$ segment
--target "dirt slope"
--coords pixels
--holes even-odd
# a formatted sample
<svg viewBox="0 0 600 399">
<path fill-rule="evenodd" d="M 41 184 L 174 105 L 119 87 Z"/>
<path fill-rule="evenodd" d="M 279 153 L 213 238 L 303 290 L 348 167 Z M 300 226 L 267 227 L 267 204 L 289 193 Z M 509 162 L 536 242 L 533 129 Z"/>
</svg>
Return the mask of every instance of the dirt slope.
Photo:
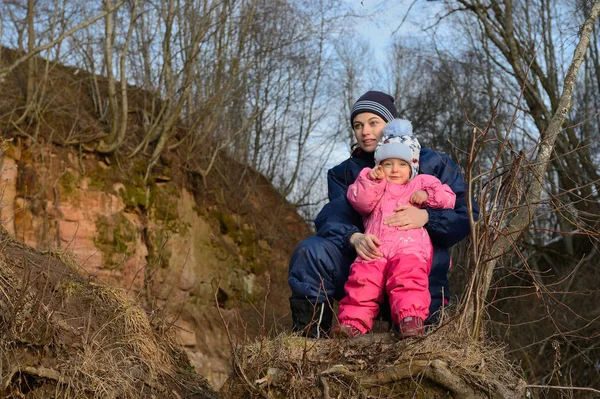
<svg viewBox="0 0 600 399">
<path fill-rule="evenodd" d="M 2 367 L 1 398 L 45 398 L 50 397 L 73 398 L 101 397 L 106 398 L 136 398 L 145 397 L 168 398 L 178 397 L 215 398 L 214 393 L 205 379 L 196 374 L 182 349 L 174 340 L 174 331 L 171 325 L 157 317 L 150 317 L 118 289 L 94 283 L 92 278 L 82 276 L 77 264 L 69 254 L 60 252 L 40 252 L 14 241 L 3 231 L 0 241 L 0 359 Z"/>
<path fill-rule="evenodd" d="M 46 64 L 40 59 L 39 84 L 48 95 L 40 97 L 35 117 L 23 118 L 23 79 L 27 68 L 17 68 L 3 81 L 0 102 L 0 221 L 9 233 L 23 243 L 40 250 L 67 249 L 74 254 L 84 274 L 93 274 L 102 284 L 125 289 L 129 298 L 137 300 L 147 312 L 168 314 L 182 344 L 196 369 L 217 389 L 231 372 L 230 347 L 222 317 L 232 322 L 229 328 L 234 335 L 254 337 L 266 330 L 281 330 L 290 326 L 287 277 L 287 261 L 292 250 L 299 240 L 310 233 L 308 226 L 295 210 L 262 175 L 222 153 L 217 156 L 210 174 L 203 178 L 197 171 L 205 168 L 215 152 L 207 142 L 200 152 L 189 155 L 187 145 L 176 146 L 162 154 L 147 181 L 144 177 L 154 143 L 134 157 L 129 157 L 146 133 L 141 115 L 151 115 L 154 96 L 136 87 L 128 87 L 130 109 L 126 141 L 117 153 L 106 155 L 95 152 L 94 147 L 107 132 L 107 122 L 98 111 L 92 95 L 91 81 L 95 78 L 102 94 L 106 95 L 104 79 L 57 63 Z M 15 56 L 14 51 L 0 47 L 0 63 L 8 64 Z M 265 297 L 269 303 L 267 314 L 263 314 Z M 216 301 L 223 313 L 216 311 Z M 176 135 L 173 144 L 182 138 Z"/>
</svg>

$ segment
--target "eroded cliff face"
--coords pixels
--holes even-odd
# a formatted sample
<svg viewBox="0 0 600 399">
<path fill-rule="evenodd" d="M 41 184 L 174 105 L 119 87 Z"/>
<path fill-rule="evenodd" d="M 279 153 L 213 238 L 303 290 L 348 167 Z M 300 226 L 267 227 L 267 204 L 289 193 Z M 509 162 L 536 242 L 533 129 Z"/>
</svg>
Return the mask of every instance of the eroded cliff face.
<svg viewBox="0 0 600 399">
<path fill-rule="evenodd" d="M 125 288 L 132 299 L 139 300 L 149 312 L 162 312 L 178 331 L 180 339 L 197 370 L 218 390 L 230 371 L 230 347 L 225 325 L 234 333 L 235 325 L 242 325 L 242 332 L 247 334 L 260 329 L 240 322 L 264 298 L 270 283 L 268 315 L 254 315 L 250 318 L 267 320 L 268 327 L 282 328 L 287 322 L 287 286 L 285 279 L 289 246 L 283 247 L 265 239 L 247 217 L 214 204 L 199 203 L 197 194 L 168 171 L 148 184 L 143 182 L 142 173 L 118 171 L 123 166 L 74 149 L 49 146 L 33 148 L 32 143 L 4 143 L 0 171 L 0 214 L 3 227 L 19 240 L 35 248 L 48 249 L 57 247 L 66 248 L 76 256 L 85 274 L 104 283 Z M 290 247 L 309 231 L 297 214 L 287 211 L 273 217 L 294 228 L 289 234 Z M 247 197 L 250 208 L 258 210 L 265 206 L 259 195 Z"/>
</svg>

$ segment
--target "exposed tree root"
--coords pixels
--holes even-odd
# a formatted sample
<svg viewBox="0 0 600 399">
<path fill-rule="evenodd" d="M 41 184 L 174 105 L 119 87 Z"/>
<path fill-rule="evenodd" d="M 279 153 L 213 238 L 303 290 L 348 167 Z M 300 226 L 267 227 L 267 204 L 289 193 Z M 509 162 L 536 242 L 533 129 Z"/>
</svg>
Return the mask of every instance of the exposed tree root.
<svg viewBox="0 0 600 399">
<path fill-rule="evenodd" d="M 526 386 L 520 375 L 520 371 L 505 359 L 502 348 L 495 345 L 485 346 L 478 342 L 471 343 L 450 329 L 444 329 L 444 334 L 439 330 L 423 339 L 410 341 L 394 341 L 388 336 L 366 336 L 356 340 L 305 340 L 297 337 L 281 336 L 261 346 L 249 346 L 239 354 L 239 359 L 245 359 L 241 365 L 249 379 L 243 381 L 233 375 L 225 385 L 220 396 L 230 398 L 250 398 L 249 392 L 260 386 L 263 397 L 274 398 L 338 398 L 383 398 L 387 397 L 408 398 L 418 397 L 431 398 L 524 398 Z M 248 380 L 254 382 L 252 387 L 248 387 Z"/>
</svg>

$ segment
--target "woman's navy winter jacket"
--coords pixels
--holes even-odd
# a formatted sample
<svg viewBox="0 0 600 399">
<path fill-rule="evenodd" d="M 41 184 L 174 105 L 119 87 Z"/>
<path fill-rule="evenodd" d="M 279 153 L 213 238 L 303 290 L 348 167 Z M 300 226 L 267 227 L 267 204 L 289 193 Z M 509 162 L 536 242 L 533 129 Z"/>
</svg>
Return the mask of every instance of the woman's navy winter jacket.
<svg viewBox="0 0 600 399">
<path fill-rule="evenodd" d="M 363 168 L 374 166 L 374 154 L 357 149 L 350 158 L 328 171 L 328 191 L 329 201 L 320 212 L 315 220 L 317 236 L 306 239 L 298 246 L 290 261 L 289 282 L 292 292 L 292 300 L 308 299 L 312 303 L 323 303 L 327 297 L 338 299 L 344 296 L 343 286 L 347 278 L 350 265 L 356 256 L 354 249 L 349 245 L 349 237 L 356 232 L 364 232 L 361 215 L 353 209 L 346 197 L 348 186 L 353 183 Z M 441 210 L 427 209 L 430 218 L 425 226 L 431 238 L 434 248 L 434 254 L 431 272 L 429 278 L 429 287 L 432 298 L 430 311 L 432 315 L 441 307 L 443 298 L 449 299 L 449 294 L 447 274 L 450 264 L 449 248 L 463 239 L 470 233 L 470 227 L 465 198 L 465 185 L 459 168 L 447 155 L 428 149 L 420 149 L 420 173 L 433 175 L 443 183 L 449 185 L 456 194 L 456 204 L 454 210 Z M 479 209 L 474 203 L 475 220 Z"/>
</svg>

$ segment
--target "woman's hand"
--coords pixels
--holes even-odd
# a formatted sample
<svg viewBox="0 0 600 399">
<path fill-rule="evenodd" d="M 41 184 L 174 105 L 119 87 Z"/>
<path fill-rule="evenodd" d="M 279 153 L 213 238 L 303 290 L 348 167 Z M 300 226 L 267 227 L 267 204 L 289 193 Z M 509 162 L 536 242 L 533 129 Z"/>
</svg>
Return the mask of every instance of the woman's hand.
<svg viewBox="0 0 600 399">
<path fill-rule="evenodd" d="M 377 236 L 370 234 L 354 233 L 350 238 L 350 243 L 354 248 L 359 256 L 365 260 L 369 261 L 379 259 L 383 256 L 379 251 L 378 248 L 381 244 Z"/>
<path fill-rule="evenodd" d="M 384 219 L 384 224 L 391 227 L 396 227 L 401 231 L 423 227 L 428 221 L 428 212 L 424 209 L 419 209 L 411 205 L 402 205 L 395 208 L 395 213 L 389 216 Z"/>
<path fill-rule="evenodd" d="M 410 202 L 415 204 L 419 204 L 420 205 L 426 202 L 429 196 L 427 192 L 423 190 L 418 190 L 413 193 L 410 199 Z"/>
<path fill-rule="evenodd" d="M 377 167 L 371 169 L 371 170 L 369 173 L 369 177 L 373 180 L 380 180 L 384 178 L 384 176 L 383 169 L 381 165 L 377 165 Z"/>
</svg>

